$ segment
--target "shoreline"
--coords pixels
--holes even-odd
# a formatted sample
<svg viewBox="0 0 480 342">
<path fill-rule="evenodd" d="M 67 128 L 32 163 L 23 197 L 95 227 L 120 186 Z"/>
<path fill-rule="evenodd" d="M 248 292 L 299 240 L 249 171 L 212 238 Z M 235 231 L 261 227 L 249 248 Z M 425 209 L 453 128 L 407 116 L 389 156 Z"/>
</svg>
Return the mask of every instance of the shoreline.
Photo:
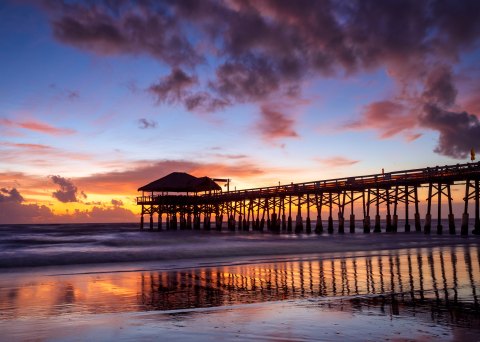
<svg viewBox="0 0 480 342">
<path fill-rule="evenodd" d="M 135 270 L 142 271 L 145 265 L 148 270 L 169 270 L 181 268 L 201 267 L 282 261 L 300 259 L 311 257 L 324 259 L 350 256 L 369 255 L 373 252 L 380 253 L 393 250 L 419 248 L 480 245 L 480 237 L 472 235 L 467 237 L 443 235 L 427 235 L 416 233 L 400 233 L 325 235 L 282 235 L 266 233 L 196 232 L 190 231 L 158 232 L 144 232 L 143 234 L 155 234 L 155 239 L 141 249 L 138 245 L 139 241 L 134 239 L 132 241 L 114 240 L 108 242 L 113 248 L 97 251 L 67 251 L 43 253 L 41 249 L 37 251 L 18 255 L 13 252 L 0 252 L 0 268 L 3 273 L 38 271 L 49 268 L 57 269 L 66 267 L 78 269 L 97 269 L 120 270 L 126 267 L 126 271 Z M 217 238 L 219 243 L 211 244 Z M 137 265 L 143 265 L 140 270 Z"/>
</svg>

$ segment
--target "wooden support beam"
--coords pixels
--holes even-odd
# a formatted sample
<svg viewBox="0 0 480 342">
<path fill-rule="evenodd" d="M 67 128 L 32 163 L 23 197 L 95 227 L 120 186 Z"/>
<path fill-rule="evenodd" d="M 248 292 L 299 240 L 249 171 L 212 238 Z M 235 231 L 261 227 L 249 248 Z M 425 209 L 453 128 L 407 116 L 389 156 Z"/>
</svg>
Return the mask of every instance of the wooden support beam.
<svg viewBox="0 0 480 342">
<path fill-rule="evenodd" d="M 344 234 L 344 219 L 345 201 L 346 191 L 343 191 L 342 196 L 342 201 L 340 205 L 340 194 L 338 195 L 339 197 L 339 204 L 338 223 L 338 233 L 343 234 Z"/>
<path fill-rule="evenodd" d="M 430 234 L 431 230 L 431 207 L 432 193 L 432 189 L 433 185 L 431 181 L 428 186 L 429 186 L 427 202 L 427 210 L 424 228 L 424 233 L 426 234 Z"/>
<path fill-rule="evenodd" d="M 476 235 L 480 235 L 480 190 L 479 179 L 476 179 L 475 182 L 475 217 L 474 230 L 471 232 Z"/>
<path fill-rule="evenodd" d="M 415 211 L 414 215 L 415 227 L 415 231 L 417 232 L 421 232 L 421 226 L 419 210 L 418 190 L 418 186 L 416 184 L 414 187 L 414 193 Z"/>
<path fill-rule="evenodd" d="M 306 232 L 307 234 L 311 234 L 312 230 L 311 228 L 310 211 L 310 196 L 311 195 L 307 194 L 307 210 L 306 227 Z"/>
<path fill-rule="evenodd" d="M 409 189 L 408 185 L 405 185 L 405 232 L 410 232 L 410 228 L 409 215 L 409 195 L 410 197 Z"/>
<path fill-rule="evenodd" d="M 469 192 L 470 181 L 468 178 L 466 181 L 465 188 L 464 207 L 464 212 L 462 216 L 461 235 L 465 235 L 464 236 L 468 235 L 468 225 L 469 221 L 468 206 L 468 201 L 470 193 Z"/>
<path fill-rule="evenodd" d="M 443 232 L 443 227 L 441 222 L 442 216 L 441 204 L 442 194 L 442 184 L 440 183 L 437 184 L 438 190 L 437 210 L 437 234 L 441 235 Z"/>
<path fill-rule="evenodd" d="M 355 222 L 354 205 L 354 194 L 353 189 L 350 193 L 351 200 L 350 217 L 350 233 L 355 233 Z"/>
<path fill-rule="evenodd" d="M 375 219 L 374 232 L 377 233 L 381 232 L 380 211 L 379 213 L 380 201 L 380 191 L 378 187 L 376 189 L 376 212 Z"/>
<path fill-rule="evenodd" d="M 323 233 L 323 226 L 321 214 L 322 207 L 323 201 L 323 193 L 317 194 L 316 192 L 315 197 L 315 199 L 317 211 L 317 219 L 316 223 L 315 232 L 316 234 L 320 234 Z M 319 199 L 320 197 L 320 201 Z"/>
<path fill-rule="evenodd" d="M 303 221 L 301 213 L 301 195 L 298 196 L 297 208 L 297 212 L 295 229 L 295 233 L 301 233 L 303 230 Z"/>
<path fill-rule="evenodd" d="M 328 226 L 328 232 L 329 234 L 333 233 L 333 219 L 332 215 L 333 203 L 332 198 L 332 194 L 330 191 L 329 196 L 329 209 Z"/>
</svg>

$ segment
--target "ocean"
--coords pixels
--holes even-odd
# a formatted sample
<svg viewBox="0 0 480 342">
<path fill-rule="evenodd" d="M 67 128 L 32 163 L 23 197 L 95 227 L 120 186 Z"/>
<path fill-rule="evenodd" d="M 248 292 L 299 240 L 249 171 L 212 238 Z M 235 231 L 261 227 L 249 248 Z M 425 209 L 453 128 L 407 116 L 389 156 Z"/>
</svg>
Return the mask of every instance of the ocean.
<svg viewBox="0 0 480 342">
<path fill-rule="evenodd" d="M 253 232 L 205 231 L 159 231 L 139 230 L 136 224 L 119 224 L 2 225 L 0 231 L 0 340 L 151 340 L 159 338 L 178 340 L 345 340 L 460 340 L 478 340 L 480 336 L 480 240 L 478 236 L 425 235 L 421 233 L 401 233 L 362 234 L 360 226 L 357 234 L 277 234 Z"/>
</svg>

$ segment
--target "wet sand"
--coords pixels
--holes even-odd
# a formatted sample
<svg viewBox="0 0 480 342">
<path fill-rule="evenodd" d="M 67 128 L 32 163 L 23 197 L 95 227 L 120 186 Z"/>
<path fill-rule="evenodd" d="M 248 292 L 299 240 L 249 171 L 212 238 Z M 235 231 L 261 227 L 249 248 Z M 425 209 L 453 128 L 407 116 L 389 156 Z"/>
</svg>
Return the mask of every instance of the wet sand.
<svg viewBox="0 0 480 342">
<path fill-rule="evenodd" d="M 348 235 L 342 236 L 279 236 L 267 234 L 241 234 L 174 232 L 158 234 L 147 232 L 154 240 L 158 250 L 149 261 L 125 261 L 116 259 L 116 263 L 93 263 L 88 258 L 86 264 L 34 267 L 4 268 L 0 277 L 0 340 L 190 340 L 342 340 L 480 340 L 480 312 L 479 308 L 480 282 L 480 240 L 473 236 L 467 238 L 417 234 Z"/>
</svg>

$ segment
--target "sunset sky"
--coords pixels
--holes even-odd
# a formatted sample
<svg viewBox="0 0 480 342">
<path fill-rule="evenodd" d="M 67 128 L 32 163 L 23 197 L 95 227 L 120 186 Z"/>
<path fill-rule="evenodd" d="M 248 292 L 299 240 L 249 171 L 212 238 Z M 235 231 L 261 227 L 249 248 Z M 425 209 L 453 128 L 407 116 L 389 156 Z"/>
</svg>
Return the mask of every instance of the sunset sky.
<svg viewBox="0 0 480 342">
<path fill-rule="evenodd" d="M 480 1 L 385 1 L 369 0 L 347 1 L 234 1 L 64 1 L 0 1 L 0 223 L 57 222 L 113 222 L 138 220 L 138 208 L 134 205 L 138 187 L 176 170 L 199 176 L 232 178 L 231 187 L 244 188 L 358 175 L 412 168 L 468 162 L 471 147 L 480 152 Z"/>
</svg>

